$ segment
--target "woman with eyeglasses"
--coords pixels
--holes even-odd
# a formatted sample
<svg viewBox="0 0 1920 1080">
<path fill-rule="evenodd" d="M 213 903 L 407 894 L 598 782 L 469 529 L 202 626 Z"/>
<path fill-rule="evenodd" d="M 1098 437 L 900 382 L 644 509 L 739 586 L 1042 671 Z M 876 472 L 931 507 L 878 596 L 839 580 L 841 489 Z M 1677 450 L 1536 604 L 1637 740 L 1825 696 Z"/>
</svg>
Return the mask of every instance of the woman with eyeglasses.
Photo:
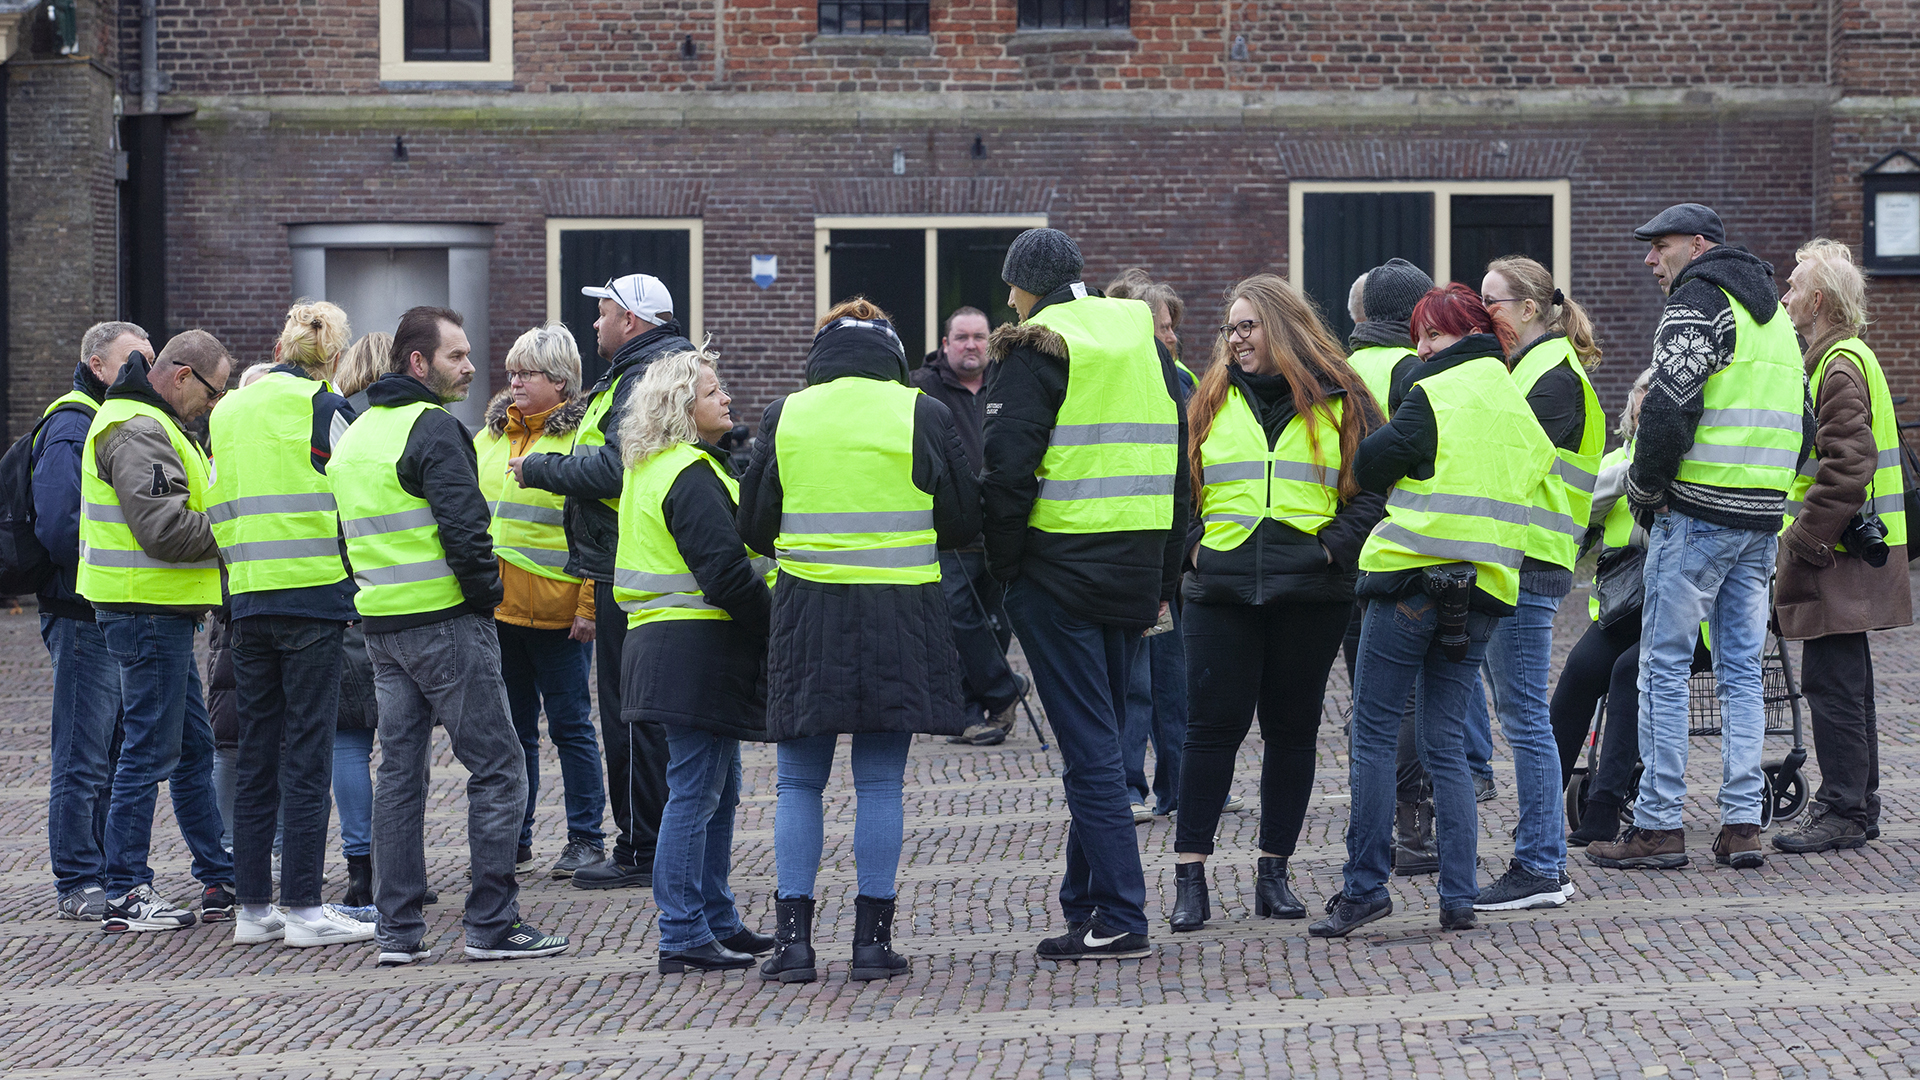
<svg viewBox="0 0 1920 1080">
<path fill-rule="evenodd" d="M 1237 755 L 1257 711 L 1265 747 L 1261 775 L 1261 822 L 1254 910 L 1258 917 L 1305 918 L 1306 908 L 1288 886 L 1288 870 L 1313 789 L 1317 736 L 1325 685 L 1352 612 L 1357 559 L 1369 532 L 1385 511 L 1382 496 L 1361 492 L 1352 463 L 1361 439 L 1382 421 L 1361 380 L 1307 300 L 1284 279 L 1266 273 L 1241 281 L 1228 294 L 1227 316 L 1209 368 L 1189 405 L 1189 465 L 1197 503 L 1183 591 L 1189 715 L 1181 770 L 1172 930 L 1197 931 L 1211 915 L 1205 868 Z"/>
</svg>

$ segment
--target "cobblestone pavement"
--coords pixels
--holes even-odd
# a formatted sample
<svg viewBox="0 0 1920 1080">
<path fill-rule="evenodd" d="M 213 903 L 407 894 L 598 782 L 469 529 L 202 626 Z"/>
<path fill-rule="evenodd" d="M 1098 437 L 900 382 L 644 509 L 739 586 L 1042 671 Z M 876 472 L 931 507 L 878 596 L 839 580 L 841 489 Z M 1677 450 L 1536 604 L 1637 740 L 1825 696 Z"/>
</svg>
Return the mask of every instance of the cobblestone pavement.
<svg viewBox="0 0 1920 1080">
<path fill-rule="evenodd" d="M 1052 904 L 1066 826 L 1057 762 L 1024 725 L 1005 746 L 975 750 L 921 737 L 910 761 L 897 942 L 914 960 L 909 976 L 863 985 L 847 981 L 852 920 L 851 795 L 843 753 L 831 788 L 818 943 L 827 966 L 818 984 L 779 987 L 742 974 L 659 976 L 650 893 L 580 891 L 536 874 L 522 878 L 521 907 L 531 923 L 572 936 L 572 951 L 552 960 L 475 965 L 461 955 L 463 772 L 441 742 L 429 810 L 429 869 L 443 903 L 428 910 L 431 963 L 380 970 L 369 948 L 234 947 L 227 926 L 107 938 L 95 926 L 55 920 L 45 839 L 49 674 L 33 616 L 0 616 L 0 1076 L 13 1080 L 65 1077 L 754 1077 L 1454 1076 L 1629 1077 L 1907 1075 L 1920 1068 L 1920 884 L 1916 884 L 1916 703 L 1920 701 L 1920 631 L 1876 636 L 1886 813 L 1883 838 L 1862 851 L 1809 857 L 1773 855 L 1759 872 L 1717 868 L 1709 855 L 1718 754 L 1711 739 L 1695 740 L 1687 824 L 1693 865 L 1667 874 L 1603 871 L 1576 860 L 1577 900 L 1560 910 L 1485 916 L 1478 932 L 1439 935 L 1431 879 L 1394 879 L 1395 914 L 1346 941 L 1309 940 L 1303 923 L 1252 918 L 1250 901 L 1257 814 L 1227 815 L 1211 870 L 1216 914 L 1204 932 L 1174 935 L 1158 922 L 1171 898 L 1171 829 L 1163 817 L 1140 829 L 1157 951 L 1139 962 L 1058 965 L 1036 961 L 1033 944 L 1060 926 Z M 1347 795 L 1341 716 L 1348 690 L 1337 672 L 1322 730 L 1317 791 L 1296 862 L 1296 887 L 1312 907 L 1338 889 Z M 751 923 L 771 930 L 773 753 L 749 747 L 733 883 Z M 1503 745 L 1495 756 L 1502 795 L 1482 808 L 1482 880 L 1503 869 L 1515 810 Z M 158 888 L 178 900 L 197 893 L 165 799 L 154 834 Z M 544 867 L 563 845 L 559 771 L 549 747 L 535 847 Z M 1257 801 L 1257 735 L 1240 755 L 1235 790 Z M 1560 651 L 1570 647 L 1585 606 L 1578 593 L 1562 609 Z M 336 843 L 328 867 L 330 893 L 345 877 Z"/>
</svg>

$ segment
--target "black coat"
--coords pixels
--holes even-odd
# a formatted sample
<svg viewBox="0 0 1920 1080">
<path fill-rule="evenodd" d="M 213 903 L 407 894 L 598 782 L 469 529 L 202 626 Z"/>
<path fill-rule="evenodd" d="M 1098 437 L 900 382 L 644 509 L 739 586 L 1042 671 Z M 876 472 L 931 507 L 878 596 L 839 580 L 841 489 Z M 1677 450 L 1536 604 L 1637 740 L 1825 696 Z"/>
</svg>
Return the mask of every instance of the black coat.
<svg viewBox="0 0 1920 1080">
<path fill-rule="evenodd" d="M 957 735 L 972 721 L 963 710 L 960 664 L 952 639 L 950 613 L 939 581 L 921 585 L 820 583 L 781 574 L 774 595 L 768 657 L 767 738 L 780 741 L 831 733 L 906 732 Z M 947 406 L 923 394 L 915 402 L 912 477 L 915 486 L 932 495 L 936 543 L 951 550 L 971 542 L 980 528 L 979 491 Z M 776 450 L 782 397 L 765 410 L 754 460 L 741 484 L 740 530 L 750 546 L 763 555 L 773 555 L 783 507 Z M 807 383 L 815 386 L 844 376 L 907 383 L 904 357 L 863 340 L 858 347 L 834 347 L 833 341 L 853 335 L 831 335 L 808 356 Z"/>
<path fill-rule="evenodd" d="M 217 749 L 233 749 L 239 746 L 239 726 L 237 714 L 237 687 L 232 658 L 232 631 L 226 608 L 211 610 L 208 616 L 209 641 L 204 684 L 207 710 Z"/>
<path fill-rule="evenodd" d="M 336 730 L 377 730 L 378 718 L 373 673 L 366 645 L 364 627 L 356 621 L 346 627 L 343 634 L 343 675 L 339 698 Z"/>
<path fill-rule="evenodd" d="M 753 568 L 734 523 L 736 508 L 731 496 L 712 470 L 697 461 L 681 471 L 661 505 L 666 526 L 707 601 L 728 611 L 730 620 L 673 619 L 646 622 L 626 633 L 622 656 L 622 719 L 628 723 L 659 723 L 690 727 L 727 737 L 752 741 L 765 741 L 767 627 L 771 600 L 763 578 Z M 702 442 L 698 446 L 725 469 L 729 454 Z"/>
<path fill-rule="evenodd" d="M 1156 620 L 1160 603 L 1175 598 L 1188 527 L 1190 488 L 1186 462 L 1188 430 L 1181 379 L 1169 353 L 1155 342 L 1167 391 L 1179 414 L 1172 525 L 1167 531 L 1137 530 L 1079 534 L 1046 532 L 1028 526 L 1039 489 L 1037 474 L 1066 395 L 1071 369 L 1065 341 L 1045 326 L 1030 322 L 1001 325 L 989 340 L 992 363 L 984 391 L 984 539 L 990 572 L 1004 582 L 1023 576 L 1041 587 L 1066 610 L 1087 621 L 1145 628 Z M 1074 294 L 1063 286 L 1037 303 L 1028 316 L 1051 304 L 1073 302 Z"/>
</svg>

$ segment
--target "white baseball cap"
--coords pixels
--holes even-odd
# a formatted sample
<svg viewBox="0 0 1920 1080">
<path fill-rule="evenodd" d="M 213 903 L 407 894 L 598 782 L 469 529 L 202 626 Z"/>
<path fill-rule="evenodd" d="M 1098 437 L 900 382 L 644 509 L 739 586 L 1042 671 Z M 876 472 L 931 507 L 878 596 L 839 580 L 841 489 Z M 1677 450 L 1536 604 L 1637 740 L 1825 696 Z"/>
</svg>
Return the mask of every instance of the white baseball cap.
<svg viewBox="0 0 1920 1080">
<path fill-rule="evenodd" d="M 611 279 L 602 287 L 582 287 L 582 294 L 590 297 L 610 299 L 639 318 L 656 324 L 664 323 L 674 310 L 674 303 L 670 292 L 660 279 L 647 274 L 632 274 Z"/>
</svg>

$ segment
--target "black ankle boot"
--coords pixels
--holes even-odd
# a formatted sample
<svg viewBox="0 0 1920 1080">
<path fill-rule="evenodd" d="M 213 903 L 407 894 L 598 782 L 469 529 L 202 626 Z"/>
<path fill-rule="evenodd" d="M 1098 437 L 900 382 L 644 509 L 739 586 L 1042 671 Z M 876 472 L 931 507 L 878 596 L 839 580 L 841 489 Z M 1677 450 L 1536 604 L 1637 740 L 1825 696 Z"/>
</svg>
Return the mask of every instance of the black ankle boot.
<svg viewBox="0 0 1920 1080">
<path fill-rule="evenodd" d="M 1569 846 L 1584 847 L 1590 844 L 1611 842 L 1617 838 L 1620 830 L 1619 807 L 1613 804 L 1593 801 L 1583 803 L 1580 824 L 1566 839 Z"/>
<path fill-rule="evenodd" d="M 372 871 L 370 855 L 348 856 L 346 858 L 348 873 L 347 890 L 343 899 L 343 907 L 363 907 L 372 904 Z"/>
<path fill-rule="evenodd" d="M 891 951 L 891 925 L 895 908 L 895 900 L 856 896 L 856 929 L 853 948 L 851 980 L 866 981 L 888 978 L 908 972 L 911 961 Z"/>
<path fill-rule="evenodd" d="M 763 980 L 787 983 L 816 981 L 817 977 L 815 953 L 811 941 L 815 902 L 812 897 L 785 898 L 776 896 L 776 914 L 777 922 L 773 955 L 761 965 L 760 975 Z"/>
<path fill-rule="evenodd" d="M 1433 810 L 1430 800 L 1417 802 L 1401 802 L 1396 805 L 1394 843 L 1391 862 L 1395 876 L 1411 876 L 1438 873 L 1439 861 L 1433 834 Z"/>
<path fill-rule="evenodd" d="M 1288 880 L 1288 859 L 1284 857 L 1260 857 L 1257 861 L 1257 875 L 1255 899 L 1255 914 L 1259 917 L 1294 919 L 1306 918 L 1305 905 L 1291 890 Z"/>
<path fill-rule="evenodd" d="M 1210 917 L 1210 906 L 1204 862 L 1176 863 L 1175 873 L 1176 900 L 1169 918 L 1172 930 L 1176 932 L 1196 931 L 1202 928 Z"/>
</svg>

